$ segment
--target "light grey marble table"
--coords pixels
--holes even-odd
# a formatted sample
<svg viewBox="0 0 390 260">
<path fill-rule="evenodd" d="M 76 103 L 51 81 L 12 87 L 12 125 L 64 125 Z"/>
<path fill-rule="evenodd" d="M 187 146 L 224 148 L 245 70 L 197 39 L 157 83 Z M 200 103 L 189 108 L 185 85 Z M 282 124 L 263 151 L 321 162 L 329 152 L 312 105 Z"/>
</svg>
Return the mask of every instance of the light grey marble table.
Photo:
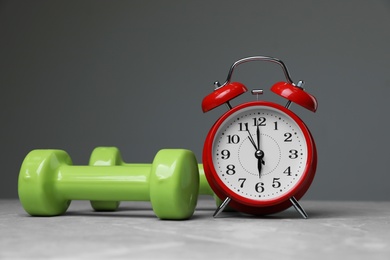
<svg viewBox="0 0 390 260">
<path fill-rule="evenodd" d="M 93 211 L 87 201 L 74 201 L 66 214 L 58 217 L 32 217 L 25 213 L 18 200 L 0 200 L 0 259 L 27 259 L 31 258 L 42 259 L 202 259 L 356 259 L 390 259 L 390 202 L 348 202 L 300 201 L 310 217 L 305 220 L 293 209 L 267 217 L 256 217 L 235 213 L 223 213 L 217 218 L 211 218 L 215 208 L 212 198 L 203 198 L 199 200 L 196 212 L 190 220 L 182 221 L 161 221 L 154 216 L 149 203 L 140 202 L 122 203 L 119 211 L 102 213 Z"/>
</svg>

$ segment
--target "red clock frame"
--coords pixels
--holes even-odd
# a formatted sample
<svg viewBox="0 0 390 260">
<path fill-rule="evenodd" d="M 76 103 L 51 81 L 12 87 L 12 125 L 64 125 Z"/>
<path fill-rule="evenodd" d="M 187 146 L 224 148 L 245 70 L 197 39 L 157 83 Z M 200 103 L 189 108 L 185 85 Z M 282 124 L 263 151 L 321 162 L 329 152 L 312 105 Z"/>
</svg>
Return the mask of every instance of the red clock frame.
<svg viewBox="0 0 390 260">
<path fill-rule="evenodd" d="M 229 206 L 241 212 L 258 215 L 263 215 L 270 214 L 282 211 L 292 206 L 289 198 L 294 197 L 297 201 L 304 195 L 310 186 L 314 178 L 317 165 L 317 154 L 315 142 L 309 130 L 302 120 L 294 113 L 290 110 L 276 103 L 265 101 L 256 101 L 244 103 L 233 108 L 228 111 L 219 118 L 210 130 L 206 138 L 203 150 L 203 164 L 206 177 L 211 187 L 215 193 L 221 200 L 225 200 L 229 196 L 231 199 Z M 213 164 L 212 153 L 213 144 L 215 136 L 222 123 L 234 113 L 244 108 L 258 106 L 271 107 L 280 111 L 291 117 L 297 124 L 303 133 L 307 146 L 308 155 L 306 165 L 300 180 L 287 192 L 276 198 L 263 200 L 254 200 L 240 196 L 229 188 L 222 182 L 217 173 Z"/>
</svg>

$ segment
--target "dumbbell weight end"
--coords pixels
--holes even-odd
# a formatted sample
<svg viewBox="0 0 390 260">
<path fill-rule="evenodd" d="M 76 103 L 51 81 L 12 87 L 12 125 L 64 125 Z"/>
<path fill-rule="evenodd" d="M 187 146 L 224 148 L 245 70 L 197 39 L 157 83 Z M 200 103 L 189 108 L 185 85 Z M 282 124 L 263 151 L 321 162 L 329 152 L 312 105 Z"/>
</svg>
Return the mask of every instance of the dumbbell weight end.
<svg viewBox="0 0 390 260">
<path fill-rule="evenodd" d="M 52 173 L 64 163 L 67 164 L 72 164 L 71 158 L 63 151 L 57 150 L 53 152 L 53 150 L 33 150 L 25 158 L 22 164 L 18 180 L 18 195 L 21 203 L 26 212 L 32 215 L 47 216 L 51 216 L 63 214 L 68 208 L 70 204 L 70 201 L 58 195 L 54 184 L 56 177 Z"/>
</svg>

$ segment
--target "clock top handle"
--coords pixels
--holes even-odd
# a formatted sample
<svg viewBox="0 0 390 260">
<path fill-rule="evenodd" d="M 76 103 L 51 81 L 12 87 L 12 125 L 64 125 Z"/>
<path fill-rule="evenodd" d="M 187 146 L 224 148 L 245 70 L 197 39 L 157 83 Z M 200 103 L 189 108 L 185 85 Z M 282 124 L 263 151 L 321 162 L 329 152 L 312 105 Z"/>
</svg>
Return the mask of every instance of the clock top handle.
<svg viewBox="0 0 390 260">
<path fill-rule="evenodd" d="M 316 98 L 303 90 L 302 86 L 304 81 L 299 81 L 297 85 L 293 83 L 289 72 L 286 65 L 280 60 L 276 58 L 265 56 L 252 56 L 241 59 L 233 63 L 230 69 L 226 80 L 221 86 L 219 82 L 214 82 L 215 88 L 214 92 L 205 97 L 202 102 L 202 109 L 204 113 L 215 108 L 225 103 L 230 107 L 229 101 L 234 98 L 246 92 L 247 88 L 242 83 L 236 82 L 231 82 L 231 78 L 236 67 L 241 64 L 253 61 L 265 61 L 275 63 L 281 66 L 282 69 L 287 80 L 287 82 L 278 82 L 271 87 L 271 91 L 311 111 L 316 112 L 318 104 Z"/>
</svg>

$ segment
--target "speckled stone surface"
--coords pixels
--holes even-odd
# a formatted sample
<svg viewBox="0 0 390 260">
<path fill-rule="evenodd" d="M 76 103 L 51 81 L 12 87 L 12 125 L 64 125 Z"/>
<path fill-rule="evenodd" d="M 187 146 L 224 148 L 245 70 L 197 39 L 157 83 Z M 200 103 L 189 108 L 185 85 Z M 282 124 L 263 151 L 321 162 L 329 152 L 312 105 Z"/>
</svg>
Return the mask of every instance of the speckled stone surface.
<svg viewBox="0 0 390 260">
<path fill-rule="evenodd" d="M 73 202 L 66 214 L 58 217 L 31 217 L 25 213 L 18 200 L 0 200 L 0 259 L 27 259 L 31 258 L 42 259 L 227 259 L 368 259 L 390 259 L 390 202 L 348 202 L 304 201 L 300 202 L 310 217 L 305 220 L 293 209 L 267 217 L 256 217 L 235 213 L 223 213 L 217 218 L 211 218 L 215 208 L 213 200 L 207 197 L 199 200 L 196 212 L 190 220 L 182 221 L 161 221 L 155 217 L 148 202 L 123 203 L 117 212 L 94 212 L 87 201 Z"/>
</svg>

